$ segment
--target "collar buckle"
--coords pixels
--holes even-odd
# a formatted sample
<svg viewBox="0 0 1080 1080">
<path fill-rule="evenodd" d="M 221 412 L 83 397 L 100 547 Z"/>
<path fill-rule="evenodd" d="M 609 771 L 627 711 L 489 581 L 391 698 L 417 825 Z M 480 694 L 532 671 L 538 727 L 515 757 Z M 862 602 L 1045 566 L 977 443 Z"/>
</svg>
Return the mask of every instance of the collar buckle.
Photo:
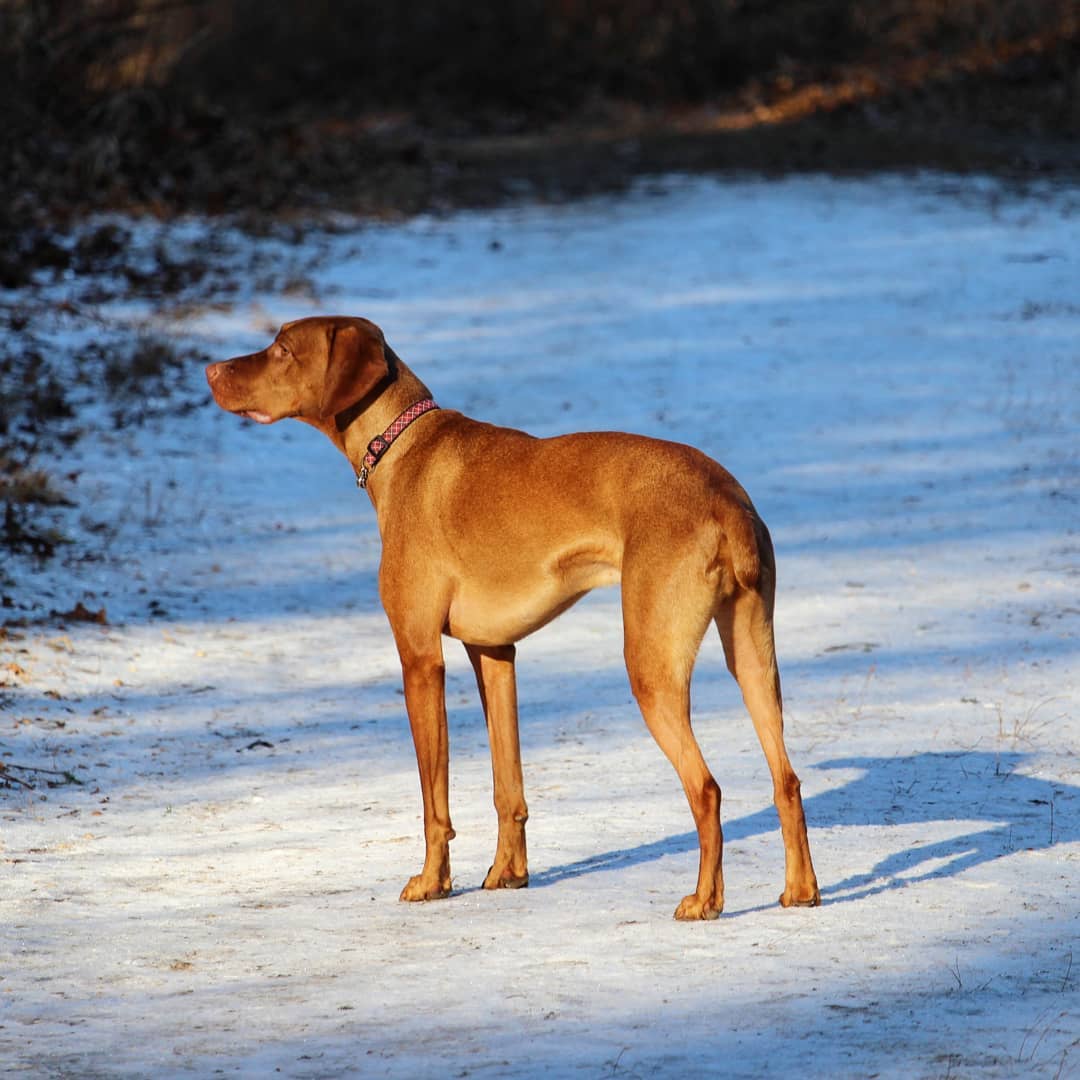
<svg viewBox="0 0 1080 1080">
<path fill-rule="evenodd" d="M 357 487 L 365 490 L 370 473 L 381 458 L 400 434 L 422 415 L 440 407 L 430 398 L 425 398 L 415 403 L 400 414 L 384 432 L 372 439 L 362 460 L 362 464 L 357 474 Z"/>
</svg>

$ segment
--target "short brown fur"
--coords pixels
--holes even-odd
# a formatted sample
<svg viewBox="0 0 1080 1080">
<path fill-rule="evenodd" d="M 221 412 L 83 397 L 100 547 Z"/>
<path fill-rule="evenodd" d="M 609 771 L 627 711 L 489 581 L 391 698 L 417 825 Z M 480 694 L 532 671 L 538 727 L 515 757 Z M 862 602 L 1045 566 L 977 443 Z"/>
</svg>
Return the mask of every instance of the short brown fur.
<svg viewBox="0 0 1080 1080">
<path fill-rule="evenodd" d="M 448 805 L 448 749 L 442 636 L 462 640 L 476 674 L 491 743 L 499 842 L 484 888 L 520 887 L 528 883 L 525 834 L 527 815 L 519 747 L 514 663 L 516 642 L 550 621 L 592 588 L 622 582 L 625 665 L 644 720 L 682 782 L 699 834 L 700 865 L 696 888 L 675 909 L 678 919 L 714 919 L 723 908 L 721 796 L 691 730 L 689 684 L 694 661 L 709 622 L 718 627 L 729 669 L 739 684 L 769 765 L 786 854 L 782 905 L 817 905 L 820 899 L 808 844 L 799 784 L 784 747 L 780 685 L 773 644 L 774 557 L 768 532 L 742 487 L 720 465 L 688 446 L 620 433 L 588 433 L 541 439 L 442 410 L 426 414 L 407 429 L 371 472 L 368 486 L 384 546 L 378 586 L 401 659 L 407 709 L 420 772 L 426 846 L 424 866 L 402 889 L 402 900 L 435 900 L 451 892 L 449 842 L 454 836 Z M 386 344 L 379 328 L 363 318 L 317 317 L 286 324 L 267 350 L 209 366 L 206 377 L 220 407 L 267 423 L 293 416 L 321 430 L 359 470 L 368 442 L 429 391 Z"/>
</svg>

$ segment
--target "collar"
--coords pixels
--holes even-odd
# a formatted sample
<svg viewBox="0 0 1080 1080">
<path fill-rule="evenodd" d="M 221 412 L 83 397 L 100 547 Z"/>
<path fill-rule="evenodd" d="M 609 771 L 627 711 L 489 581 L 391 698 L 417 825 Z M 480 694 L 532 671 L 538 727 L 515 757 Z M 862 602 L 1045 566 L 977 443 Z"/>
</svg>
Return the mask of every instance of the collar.
<svg viewBox="0 0 1080 1080">
<path fill-rule="evenodd" d="M 357 487 L 365 489 L 370 473 L 394 441 L 418 418 L 428 412 L 440 408 L 432 398 L 426 398 L 415 403 L 400 414 L 381 435 L 378 435 L 369 442 L 361 467 L 357 474 Z"/>
</svg>

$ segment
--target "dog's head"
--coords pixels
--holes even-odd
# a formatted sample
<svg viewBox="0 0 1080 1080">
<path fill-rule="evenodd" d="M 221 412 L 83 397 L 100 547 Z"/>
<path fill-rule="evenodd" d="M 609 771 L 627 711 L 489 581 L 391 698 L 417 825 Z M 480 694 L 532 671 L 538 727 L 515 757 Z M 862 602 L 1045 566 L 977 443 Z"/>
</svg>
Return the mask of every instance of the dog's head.
<svg viewBox="0 0 1080 1080">
<path fill-rule="evenodd" d="M 331 421 L 335 416 L 360 402 L 391 374 L 383 333 L 374 323 L 359 317 L 321 316 L 302 319 L 283 325 L 272 343 L 262 351 L 209 365 L 205 371 L 215 402 L 224 409 L 266 425 L 290 416 L 317 424 Z"/>
</svg>

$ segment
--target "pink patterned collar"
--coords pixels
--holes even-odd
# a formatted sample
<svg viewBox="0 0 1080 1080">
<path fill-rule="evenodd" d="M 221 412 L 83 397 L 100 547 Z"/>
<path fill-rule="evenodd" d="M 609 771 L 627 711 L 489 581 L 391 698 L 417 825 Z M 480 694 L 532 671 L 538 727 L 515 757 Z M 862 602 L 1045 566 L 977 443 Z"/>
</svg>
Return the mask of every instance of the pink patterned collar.
<svg viewBox="0 0 1080 1080">
<path fill-rule="evenodd" d="M 425 413 L 439 408 L 432 398 L 427 398 L 413 404 L 398 416 L 384 432 L 371 440 L 364 456 L 362 465 L 357 475 L 357 486 L 362 489 L 366 487 L 369 475 L 383 455 L 408 426 Z"/>
</svg>

